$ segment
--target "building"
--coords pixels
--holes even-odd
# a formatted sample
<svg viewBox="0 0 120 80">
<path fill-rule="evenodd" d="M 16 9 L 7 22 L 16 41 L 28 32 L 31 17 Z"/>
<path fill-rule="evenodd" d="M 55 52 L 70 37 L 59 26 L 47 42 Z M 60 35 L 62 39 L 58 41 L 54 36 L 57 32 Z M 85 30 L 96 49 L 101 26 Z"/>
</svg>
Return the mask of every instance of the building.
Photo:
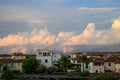
<svg viewBox="0 0 120 80">
<path fill-rule="evenodd" d="M 11 58 L 15 60 L 24 59 L 26 59 L 26 55 L 25 55 L 22 53 L 12 53 Z"/>
<path fill-rule="evenodd" d="M 10 59 L 11 57 L 11 55 L 9 54 L 0 54 L 0 59 Z"/>
<path fill-rule="evenodd" d="M 0 71 L 2 71 L 6 68 L 11 70 L 20 71 L 22 72 L 22 62 L 27 58 L 33 57 L 36 58 L 36 55 L 32 55 L 20 53 L 12 53 L 11 55 L 7 54 L 1 54 L 0 57 Z"/>
<path fill-rule="evenodd" d="M 120 57 L 119 56 L 117 57 L 114 56 L 119 55 L 119 52 L 115 53 L 111 52 L 109 56 L 108 52 L 105 53 L 104 51 L 102 55 L 102 52 L 97 52 L 99 53 L 95 52 L 89 52 L 84 55 L 88 56 L 86 57 L 89 58 L 89 64 L 84 64 L 84 70 L 87 70 L 91 73 L 98 73 L 106 71 L 104 70 L 109 70 L 113 71 L 120 72 Z M 77 65 L 77 64 L 81 64 L 81 72 L 83 69 L 82 68 L 83 64 L 78 62 L 79 57 L 83 55 L 85 53 L 74 53 L 72 54 L 70 60 L 71 58 L 71 63 Z"/>
<path fill-rule="evenodd" d="M 58 53 L 54 52 L 50 50 L 44 49 L 40 50 L 38 50 L 36 54 L 36 58 L 39 62 L 41 64 L 47 66 L 45 67 L 50 67 L 57 63 L 60 58 L 61 60 L 61 57 L 62 55 Z"/>
</svg>

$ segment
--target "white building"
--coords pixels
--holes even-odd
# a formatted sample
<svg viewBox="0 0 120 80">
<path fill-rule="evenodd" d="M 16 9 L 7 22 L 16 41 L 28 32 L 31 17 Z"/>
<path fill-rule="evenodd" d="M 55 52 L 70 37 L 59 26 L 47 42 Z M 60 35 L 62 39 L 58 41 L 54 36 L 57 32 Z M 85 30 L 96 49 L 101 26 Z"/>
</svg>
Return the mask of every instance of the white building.
<svg viewBox="0 0 120 80">
<path fill-rule="evenodd" d="M 43 50 L 38 50 L 36 54 L 36 58 L 39 62 L 41 64 L 45 65 L 46 67 L 50 67 L 57 63 L 58 60 L 62 58 L 61 57 L 62 55 L 58 53 L 53 52 L 53 51 L 45 49 L 41 49 Z"/>
</svg>

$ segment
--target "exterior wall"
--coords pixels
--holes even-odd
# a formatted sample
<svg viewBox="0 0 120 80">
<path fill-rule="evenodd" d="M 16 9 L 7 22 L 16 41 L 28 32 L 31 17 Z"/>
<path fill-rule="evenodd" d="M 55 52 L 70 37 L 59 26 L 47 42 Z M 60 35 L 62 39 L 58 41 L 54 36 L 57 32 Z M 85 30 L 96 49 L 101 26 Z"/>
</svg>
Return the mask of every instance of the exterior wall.
<svg viewBox="0 0 120 80">
<path fill-rule="evenodd" d="M 116 63 L 115 66 L 116 72 L 120 73 L 120 63 Z"/>
<path fill-rule="evenodd" d="M 40 62 L 39 63 L 46 66 L 47 67 L 51 67 L 52 65 L 52 58 L 53 57 L 49 56 L 41 57 L 43 56 L 39 57 L 37 55 L 36 59 Z M 47 62 L 44 61 L 48 60 L 47 61 Z"/>
<path fill-rule="evenodd" d="M 72 64 L 78 64 L 77 60 L 70 60 Z"/>
<path fill-rule="evenodd" d="M 114 62 L 106 62 L 104 63 L 105 69 L 106 70 L 110 70 L 115 71 L 115 66 Z M 110 63 L 111 65 L 112 66 L 109 65 Z"/>
<path fill-rule="evenodd" d="M 97 73 L 104 72 L 105 68 L 104 70 L 104 65 L 99 65 L 101 66 L 96 65 L 95 66 L 93 62 L 92 65 L 92 73 L 96 73 L 97 70 L 99 72 Z"/>
<path fill-rule="evenodd" d="M 90 73 L 94 73 L 92 72 L 93 70 L 92 66 L 93 68 L 93 63 L 91 62 L 88 64 L 88 68 L 84 67 L 86 71 L 87 69 Z M 85 65 L 86 67 L 86 64 Z"/>
<path fill-rule="evenodd" d="M 36 59 L 40 62 L 38 63 L 45 65 L 47 67 L 51 67 L 52 65 L 52 60 L 53 52 L 48 50 L 39 50 L 36 55 Z M 47 53 L 47 55 L 44 54 Z M 46 61 L 47 59 L 47 63 Z"/>
<path fill-rule="evenodd" d="M 55 64 L 61 59 L 62 55 L 57 53 L 54 53 L 52 57 L 53 64 Z"/>
<path fill-rule="evenodd" d="M 17 60 L 22 59 L 26 59 L 26 56 L 22 56 L 18 55 L 20 56 L 12 56 L 12 59 L 16 59 Z"/>
<path fill-rule="evenodd" d="M 76 58 L 78 56 L 75 54 L 70 55 L 71 58 Z"/>
<path fill-rule="evenodd" d="M 84 70 L 86 70 L 90 72 L 91 73 L 93 73 L 93 69 L 92 66 L 93 68 L 93 63 L 91 61 L 88 65 L 84 64 Z M 81 72 L 83 70 L 82 63 L 81 64 Z"/>
<path fill-rule="evenodd" d="M 10 70 L 14 70 L 22 72 L 22 63 L 11 63 L 7 64 L 7 65 Z"/>
</svg>

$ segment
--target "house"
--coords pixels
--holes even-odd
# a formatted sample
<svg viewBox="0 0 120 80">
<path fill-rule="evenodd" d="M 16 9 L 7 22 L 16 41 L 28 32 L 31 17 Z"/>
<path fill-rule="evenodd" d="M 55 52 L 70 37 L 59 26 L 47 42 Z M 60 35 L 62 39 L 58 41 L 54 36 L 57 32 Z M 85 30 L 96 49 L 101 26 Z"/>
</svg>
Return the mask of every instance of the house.
<svg viewBox="0 0 120 80">
<path fill-rule="evenodd" d="M 113 58 L 112 55 L 112 53 L 110 54 L 111 56 L 108 57 L 104 56 L 105 55 L 100 53 L 98 54 L 94 53 L 90 52 L 91 53 L 86 53 L 86 55 L 89 60 L 89 64 L 84 64 L 84 70 L 87 70 L 91 73 L 98 73 L 106 71 L 104 70 L 109 70 L 113 71 L 117 70 L 117 72 L 120 72 L 120 63 L 119 65 L 120 60 L 118 60 L 117 59 L 119 58 Z M 73 54 L 72 54 L 70 59 L 72 64 L 79 65 L 80 63 L 81 67 L 81 72 L 83 70 L 83 66 L 82 68 L 83 64 L 78 62 L 79 57 L 84 54 L 82 53 L 75 53 Z M 116 60 L 118 61 L 117 63 Z M 116 61 L 116 64 L 115 63 Z"/>
<path fill-rule="evenodd" d="M 26 55 L 25 55 L 22 53 L 12 53 L 11 58 L 15 60 L 24 59 L 26 59 Z"/>
<path fill-rule="evenodd" d="M 22 62 L 27 58 L 33 57 L 36 58 L 35 56 L 37 55 L 29 55 L 21 53 L 13 53 L 10 55 L 8 55 L 4 54 L 6 55 L 1 55 L 2 57 L 0 59 L 0 71 L 2 71 L 6 68 L 11 70 L 20 71 L 22 72 Z"/>
<path fill-rule="evenodd" d="M 11 55 L 9 54 L 0 54 L 0 59 L 10 59 L 11 57 Z"/>
<path fill-rule="evenodd" d="M 7 68 L 11 70 L 18 71 L 22 72 L 23 71 L 22 68 L 22 61 L 23 63 L 24 59 L 15 60 L 11 59 L 13 60 L 7 61 L 10 63 L 7 63 Z"/>
<path fill-rule="evenodd" d="M 45 67 L 50 67 L 54 65 L 60 58 L 61 60 L 61 54 L 53 52 L 53 51 L 45 49 L 39 50 L 39 48 L 36 54 L 36 58 L 39 62 L 41 64 L 47 66 Z"/>
<path fill-rule="evenodd" d="M 52 61 L 53 65 L 59 63 L 57 62 L 61 59 L 62 55 L 62 54 L 55 52 L 54 53 L 52 57 Z"/>
<path fill-rule="evenodd" d="M 17 71 L 21 71 L 22 73 L 22 65 L 21 67 L 23 60 L 19 60 L 9 59 L 0 59 L 0 70 L 2 71 L 6 69 L 14 70 Z"/>
</svg>

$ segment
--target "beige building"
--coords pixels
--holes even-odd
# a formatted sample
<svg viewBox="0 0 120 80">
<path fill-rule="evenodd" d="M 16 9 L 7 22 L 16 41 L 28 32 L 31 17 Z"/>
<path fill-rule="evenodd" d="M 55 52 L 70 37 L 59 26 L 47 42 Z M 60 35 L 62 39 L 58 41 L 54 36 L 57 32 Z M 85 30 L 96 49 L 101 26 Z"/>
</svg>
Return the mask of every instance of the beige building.
<svg viewBox="0 0 120 80">
<path fill-rule="evenodd" d="M 44 49 L 40 50 L 38 50 L 36 54 L 36 58 L 39 62 L 41 64 L 47 66 L 45 67 L 49 67 L 53 66 L 53 64 L 59 60 L 59 58 L 60 60 L 62 55 L 58 53 L 56 53 L 50 50 Z"/>
</svg>

